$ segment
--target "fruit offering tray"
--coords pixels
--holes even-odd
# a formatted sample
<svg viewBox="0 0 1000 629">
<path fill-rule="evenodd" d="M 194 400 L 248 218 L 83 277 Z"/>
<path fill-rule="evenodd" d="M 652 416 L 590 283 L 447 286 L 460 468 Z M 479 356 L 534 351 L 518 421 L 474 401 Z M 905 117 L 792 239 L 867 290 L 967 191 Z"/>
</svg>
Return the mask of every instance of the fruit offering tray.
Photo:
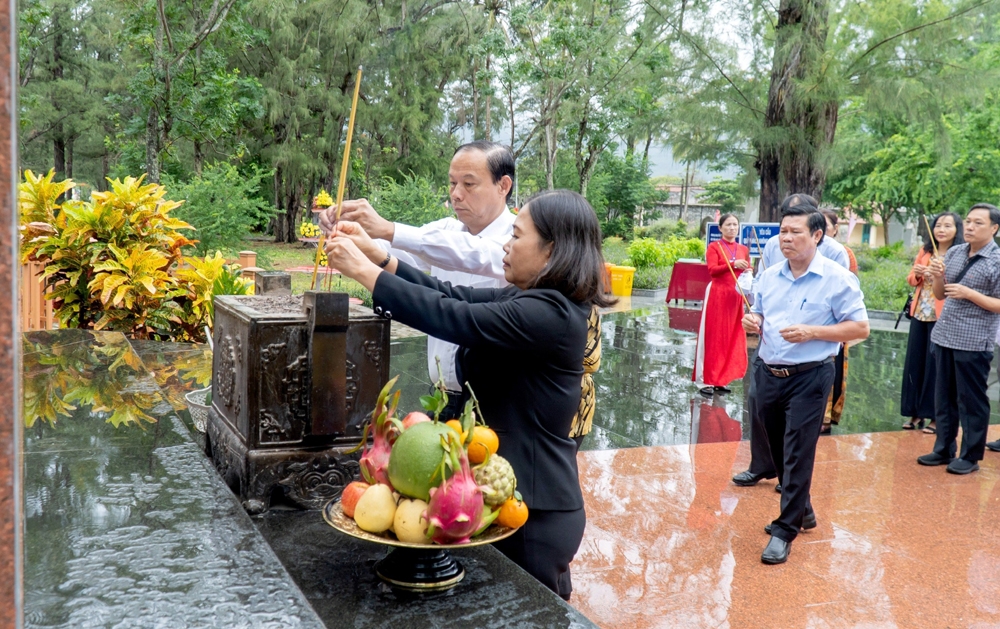
<svg viewBox="0 0 1000 629">
<path fill-rule="evenodd" d="M 322 511 L 324 521 L 336 530 L 358 539 L 384 545 L 405 548 L 423 548 L 444 549 L 473 547 L 491 544 L 506 538 L 515 533 L 517 529 L 502 526 L 495 523 L 489 526 L 484 532 L 472 538 L 469 542 L 443 545 L 430 542 L 424 543 L 416 543 L 404 542 L 397 539 L 390 533 L 377 534 L 368 532 L 361 529 L 352 518 L 342 512 L 339 496 L 327 503 Z"/>
</svg>

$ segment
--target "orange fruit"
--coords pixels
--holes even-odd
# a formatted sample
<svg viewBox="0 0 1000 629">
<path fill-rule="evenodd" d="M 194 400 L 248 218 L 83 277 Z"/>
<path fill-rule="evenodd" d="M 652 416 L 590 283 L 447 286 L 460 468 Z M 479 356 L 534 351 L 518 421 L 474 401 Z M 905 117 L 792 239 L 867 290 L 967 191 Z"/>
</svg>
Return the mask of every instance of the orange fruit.
<svg viewBox="0 0 1000 629">
<path fill-rule="evenodd" d="M 460 420 L 456 419 L 452 419 L 445 422 L 445 424 L 453 430 L 459 435 L 460 435 L 463 442 L 465 441 L 466 433 L 462 431 L 462 426 Z"/>
<path fill-rule="evenodd" d="M 505 527 L 512 528 L 518 528 L 524 525 L 528 518 L 528 507 L 522 500 L 512 497 L 505 501 L 501 506 L 496 522 Z"/>
<path fill-rule="evenodd" d="M 475 464 L 479 464 L 486 460 L 488 454 L 490 455 L 494 454 L 498 451 L 499 441 L 497 434 L 491 429 L 485 426 L 479 425 L 474 427 L 471 442 L 468 446 L 467 450 L 470 463 Z"/>
</svg>

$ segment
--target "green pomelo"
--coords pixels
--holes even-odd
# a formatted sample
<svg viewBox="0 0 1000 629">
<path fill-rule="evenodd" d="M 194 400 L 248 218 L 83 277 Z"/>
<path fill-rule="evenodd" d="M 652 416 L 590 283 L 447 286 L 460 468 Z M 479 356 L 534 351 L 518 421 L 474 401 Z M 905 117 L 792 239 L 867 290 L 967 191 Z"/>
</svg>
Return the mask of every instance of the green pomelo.
<svg viewBox="0 0 1000 629">
<path fill-rule="evenodd" d="M 433 477 L 438 470 L 446 453 L 441 444 L 441 436 L 454 431 L 444 423 L 432 422 L 421 422 L 413 425 L 403 431 L 392 446 L 388 467 L 389 479 L 396 491 L 408 497 L 429 501 L 429 490 L 439 485 L 445 478 Z M 452 472 L 448 470 L 446 476 L 450 476 Z"/>
</svg>

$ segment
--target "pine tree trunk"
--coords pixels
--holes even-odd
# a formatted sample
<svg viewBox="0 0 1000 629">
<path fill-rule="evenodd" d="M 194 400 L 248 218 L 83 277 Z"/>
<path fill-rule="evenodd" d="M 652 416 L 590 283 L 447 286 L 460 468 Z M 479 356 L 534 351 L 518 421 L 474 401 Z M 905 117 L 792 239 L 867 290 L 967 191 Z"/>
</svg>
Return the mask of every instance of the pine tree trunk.
<svg viewBox="0 0 1000 629">
<path fill-rule="evenodd" d="M 66 178 L 65 148 L 65 141 L 61 133 L 56 133 L 53 142 L 53 163 L 56 176 L 55 180 L 61 180 Z"/>
<path fill-rule="evenodd" d="M 557 132 L 553 123 L 550 119 L 546 124 L 544 130 L 544 143 L 545 157 L 546 179 L 547 189 L 551 190 L 554 189 L 554 173 L 557 149 Z"/>
<path fill-rule="evenodd" d="M 193 160 L 194 172 L 199 178 L 202 174 L 202 169 L 204 156 L 203 156 L 201 140 L 195 139 L 193 142 Z"/>
<path fill-rule="evenodd" d="M 66 140 L 65 151 L 65 166 L 66 178 L 71 179 L 74 175 L 74 170 L 73 166 L 74 158 L 74 138 L 72 136 Z"/>
<path fill-rule="evenodd" d="M 148 113 L 146 128 L 146 170 L 148 175 L 147 182 L 152 183 L 160 183 L 159 154 L 159 123 L 155 107 L 151 107 Z"/>
<path fill-rule="evenodd" d="M 821 200 L 826 174 L 821 161 L 823 152 L 832 144 L 836 130 L 838 107 L 836 99 L 829 94 L 821 76 L 828 24 L 828 0 L 781 0 L 775 34 L 775 44 L 767 109 L 765 115 L 765 132 L 757 143 L 758 157 L 757 168 L 760 176 L 761 192 L 759 216 L 761 221 L 777 221 L 781 201 L 790 193 L 805 193 Z M 807 80 L 813 87 L 806 91 L 799 86 Z"/>
</svg>

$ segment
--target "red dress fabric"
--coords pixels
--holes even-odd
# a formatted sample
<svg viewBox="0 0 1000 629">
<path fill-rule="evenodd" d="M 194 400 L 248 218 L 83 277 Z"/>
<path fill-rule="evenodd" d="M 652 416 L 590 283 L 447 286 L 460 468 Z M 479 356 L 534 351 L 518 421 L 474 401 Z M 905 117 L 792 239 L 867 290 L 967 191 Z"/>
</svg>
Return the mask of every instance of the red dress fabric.
<svg viewBox="0 0 1000 629">
<path fill-rule="evenodd" d="M 729 267 L 734 258 L 750 261 L 748 248 L 736 243 L 730 244 L 720 240 L 711 244 L 706 251 L 706 261 L 712 281 L 707 288 L 702 313 L 702 322 L 698 340 L 695 368 L 691 379 L 696 382 L 700 381 L 709 386 L 726 386 L 731 382 L 744 376 L 747 366 L 746 335 L 741 323 L 744 312 L 743 301 Z"/>
</svg>

